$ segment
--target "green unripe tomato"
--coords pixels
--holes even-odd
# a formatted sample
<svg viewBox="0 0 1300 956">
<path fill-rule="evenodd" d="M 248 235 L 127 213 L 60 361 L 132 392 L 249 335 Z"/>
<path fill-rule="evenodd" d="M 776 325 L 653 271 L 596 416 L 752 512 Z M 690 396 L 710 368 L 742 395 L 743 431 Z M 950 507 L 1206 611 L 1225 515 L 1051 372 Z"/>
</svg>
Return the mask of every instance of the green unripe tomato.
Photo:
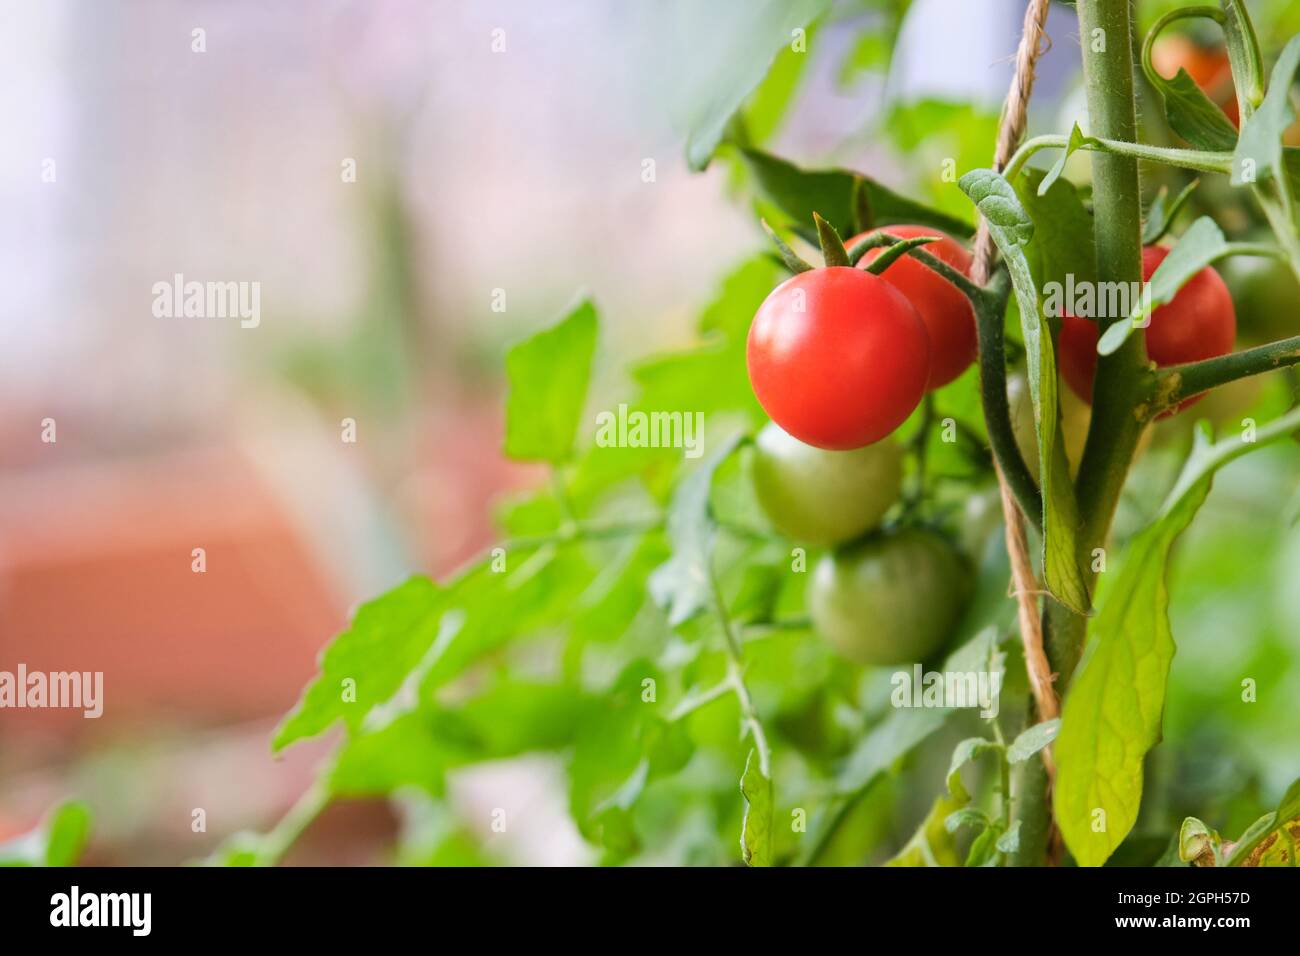
<svg viewBox="0 0 1300 956">
<path fill-rule="evenodd" d="M 849 451 L 830 451 L 810 446 L 791 436 L 774 423 L 769 423 L 758 434 L 752 472 L 757 498 L 774 527 L 789 538 L 811 544 L 828 546 L 853 539 L 874 527 L 899 496 L 902 479 L 902 448 L 892 437 Z"/>
<path fill-rule="evenodd" d="M 825 555 L 816 566 L 810 586 L 809 607 L 814 628 L 839 654 L 858 663 L 878 665 L 923 661 L 943 647 L 959 621 L 971 592 L 972 570 L 967 561 L 939 534 L 922 528 L 905 528 L 868 538 L 844 550 Z"/>
</svg>

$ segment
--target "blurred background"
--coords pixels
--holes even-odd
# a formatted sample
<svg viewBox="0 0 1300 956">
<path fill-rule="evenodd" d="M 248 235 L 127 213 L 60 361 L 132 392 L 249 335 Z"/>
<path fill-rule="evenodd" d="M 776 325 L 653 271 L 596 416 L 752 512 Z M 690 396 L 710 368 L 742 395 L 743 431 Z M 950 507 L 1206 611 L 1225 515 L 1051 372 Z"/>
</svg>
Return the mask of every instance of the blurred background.
<svg viewBox="0 0 1300 956">
<path fill-rule="evenodd" d="M 306 786 L 329 742 L 310 742 L 272 761 L 268 734 L 314 672 L 316 655 L 358 602 L 419 571 L 443 577 L 491 541 L 493 503 L 543 477 L 501 457 L 501 357 L 508 343 L 545 324 L 585 290 L 603 312 L 599 389 L 632 357 L 689 342 L 694 314 L 727 269 L 763 245 L 739 166 L 723 157 L 700 175 L 687 170 L 684 128 L 720 72 L 744 68 L 745 47 L 725 28 L 764 3 L 588 0 L 391 0 L 289 4 L 3 0 L 0 39 L 0 203 L 0 588 L 0 669 L 104 671 L 106 704 L 101 720 L 57 710 L 0 711 L 0 840 L 30 828 L 54 801 L 81 796 L 97 818 L 89 862 L 177 863 L 201 857 L 230 833 L 274 822 Z M 1179 556 L 1173 583 L 1177 659 L 1161 758 L 1174 761 L 1168 811 L 1240 817 L 1300 766 L 1300 531 L 1269 502 L 1295 496 L 1296 449 L 1279 449 L 1228 468 Z M 795 162 L 856 168 L 968 219 L 965 197 L 932 175 L 942 157 L 955 156 L 960 171 L 987 163 L 1024 9 L 1019 0 L 847 0 L 819 20 L 766 147 Z M 531 863 L 588 861 L 550 767 L 523 759 L 462 774 L 453 797 L 473 806 L 488 776 L 530 794 L 555 825 L 496 847 L 500 859 Z M 385 862 L 399 815 L 383 803 L 332 807 L 290 857 L 291 862 Z M 1030 132 L 1065 130 L 1081 113 L 1074 11 L 1054 5 Z M 261 321 L 155 317 L 153 283 L 185 279 L 260 283 Z M 1260 303 L 1245 336 L 1296 321 L 1290 279 L 1249 271 L 1233 280 Z M 1295 3 L 1251 3 L 1266 50 L 1276 51 L 1295 28 Z M 1246 706 L 1209 677 L 1227 668 L 1268 678 L 1270 691 Z M 1284 384 L 1254 384 L 1218 414 L 1232 422 L 1254 403 L 1278 405 Z M 1124 512 L 1132 528 L 1151 507 L 1140 472 Z M 1080 153 L 1068 174 L 1086 182 L 1088 160 Z M 206 832 L 192 831 L 193 809 L 206 810 Z M 1139 4 L 1146 23 L 1170 4 Z M 1150 474 L 1169 470 L 1155 442 Z M 204 548 L 206 571 L 193 571 L 194 549 Z"/>
</svg>

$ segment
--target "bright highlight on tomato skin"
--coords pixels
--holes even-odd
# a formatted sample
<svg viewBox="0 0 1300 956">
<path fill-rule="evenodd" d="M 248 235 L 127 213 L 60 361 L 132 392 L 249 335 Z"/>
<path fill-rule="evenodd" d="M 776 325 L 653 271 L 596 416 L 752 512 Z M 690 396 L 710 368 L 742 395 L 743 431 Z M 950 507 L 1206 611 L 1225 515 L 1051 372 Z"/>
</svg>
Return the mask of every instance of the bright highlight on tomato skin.
<svg viewBox="0 0 1300 956">
<path fill-rule="evenodd" d="M 797 439 L 825 450 L 849 450 L 870 444 L 893 432 L 921 402 L 930 373 L 930 343 L 924 324 L 906 297 L 886 281 L 862 270 L 843 266 L 810 270 L 791 277 L 771 292 L 756 314 L 747 339 L 747 366 L 755 395 L 772 420 Z"/>
<path fill-rule="evenodd" d="M 926 327 L 931 343 L 931 371 L 927 389 L 934 390 L 953 381 L 972 364 L 976 357 L 978 344 L 975 315 L 970 302 L 960 290 L 915 257 L 904 255 L 886 268 L 881 277 L 901 292 L 915 308 Z M 860 234 L 845 244 L 849 247 L 872 234 L 881 232 L 904 239 L 932 236 L 942 237 L 937 241 L 923 245 L 922 249 L 968 277 L 974 262 L 970 253 L 956 241 L 939 230 L 921 225 L 899 224 Z M 861 264 L 873 262 L 885 249 L 869 249 Z"/>
<path fill-rule="evenodd" d="M 1202 360 L 1231 353 L 1236 335 L 1235 311 L 1229 290 L 1216 270 L 1207 266 L 1194 275 L 1167 304 L 1156 308 L 1144 333 L 1147 355 L 1156 365 L 1161 367 Z M 1063 319 L 1059 339 L 1060 364 L 1062 376 L 1077 395 L 1090 403 L 1097 360 L 1098 327 L 1094 322 L 1066 314 Z M 1163 246 L 1148 246 L 1143 249 L 1143 281 L 1148 281 L 1170 251 Z M 1196 396 L 1181 403 L 1176 411 L 1187 408 L 1203 396 Z"/>
</svg>

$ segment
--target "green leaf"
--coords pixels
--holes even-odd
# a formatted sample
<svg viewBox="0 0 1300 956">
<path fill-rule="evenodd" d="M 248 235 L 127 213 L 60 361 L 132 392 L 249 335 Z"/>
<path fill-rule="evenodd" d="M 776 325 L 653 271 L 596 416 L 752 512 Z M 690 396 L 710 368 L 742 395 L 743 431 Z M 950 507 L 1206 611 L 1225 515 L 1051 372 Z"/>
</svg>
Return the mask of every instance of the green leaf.
<svg viewBox="0 0 1300 956">
<path fill-rule="evenodd" d="M 974 232 L 969 224 L 900 195 L 868 177 L 842 169 L 804 170 L 784 160 L 758 150 L 746 149 L 741 151 L 742 157 L 755 176 L 760 191 L 775 204 L 795 223 L 806 224 L 816 212 L 823 217 L 843 236 L 858 228 L 866 229 L 897 223 L 912 223 L 934 227 L 957 237 L 969 237 Z M 864 209 L 869 210 L 871 219 L 866 223 L 859 223 Z"/>
<path fill-rule="evenodd" d="M 793 29 L 806 26 L 824 13 L 830 0 L 715 0 L 710 4 L 680 3 L 661 13 L 666 22 L 675 23 L 672 39 L 694 38 L 699 46 L 691 55 L 676 57 L 676 64 L 685 75 L 676 78 L 684 106 L 687 131 L 686 156 L 691 170 L 704 170 L 725 134 L 729 121 L 767 74 L 778 52 L 791 46 Z"/>
<path fill-rule="evenodd" d="M 982 737 L 973 737 L 962 740 L 953 751 L 947 776 L 947 786 L 950 793 L 954 798 L 964 803 L 970 801 L 970 795 L 963 785 L 960 773 L 961 768 L 967 763 L 972 762 L 985 753 L 996 753 L 1002 749 L 1000 744 Z"/>
<path fill-rule="evenodd" d="M 990 826 L 991 820 L 985 812 L 977 808 L 971 807 L 962 807 L 949 815 L 944 821 L 945 827 L 951 834 L 963 827 L 970 827 L 978 832 Z"/>
<path fill-rule="evenodd" d="M 1019 848 L 1019 835 L 1021 820 L 1014 820 L 1009 829 L 998 837 L 994 847 L 1001 853 L 1009 856 L 1015 854 Z"/>
<path fill-rule="evenodd" d="M 276 730 L 271 747 L 277 752 L 294 741 L 321 733 L 340 718 L 351 727 L 358 727 L 370 709 L 393 696 L 433 642 L 446 601 L 438 586 L 425 577 L 414 577 L 391 591 L 360 606 L 349 629 L 337 636 L 326 648 L 320 659 L 320 673 L 304 692 L 301 699 Z M 348 700 L 349 691 L 355 692 L 355 700 Z"/>
<path fill-rule="evenodd" d="M 1200 179 L 1194 179 L 1183 188 L 1173 202 L 1166 204 L 1167 190 L 1163 184 L 1152 202 L 1143 225 L 1142 242 L 1143 246 L 1152 245 L 1161 239 L 1172 225 L 1177 216 L 1199 184 Z"/>
<path fill-rule="evenodd" d="M 1300 65 L 1300 34 L 1290 39 L 1275 65 L 1271 74 L 1267 92 L 1260 106 L 1245 122 L 1234 151 L 1231 179 L 1233 186 L 1241 186 L 1274 177 L 1281 179 L 1288 174 L 1283 161 L 1282 137 L 1296 117 L 1290 99 L 1290 89 Z"/>
<path fill-rule="evenodd" d="M 810 22 L 806 31 L 806 49 L 797 52 L 790 41 L 781 46 L 766 76 L 744 106 L 741 112 L 747 144 L 761 144 L 770 140 L 781 126 L 794 99 L 812 57 L 808 51 L 814 48 L 817 23 Z"/>
<path fill-rule="evenodd" d="M 1281 837 L 1289 837 L 1300 818 L 1300 778 L 1291 784 L 1276 808 L 1253 823 L 1234 846 L 1224 862 L 1225 866 L 1237 866 L 1250 865 L 1258 847 L 1278 842 Z"/>
<path fill-rule="evenodd" d="M 756 749 L 751 748 L 740 783 L 740 788 L 746 802 L 741 841 L 742 856 L 748 866 L 772 866 L 773 794 L 772 780 L 763 774 Z"/>
<path fill-rule="evenodd" d="M 1066 146 L 1058 160 L 1043 177 L 1037 189 L 1037 194 L 1042 197 L 1057 181 L 1063 172 L 1066 164 L 1073 153 L 1087 145 L 1097 145 L 1098 141 L 1093 138 L 1085 136 L 1076 122 L 1073 126 Z"/>
<path fill-rule="evenodd" d="M 1143 758 L 1160 736 L 1169 668 L 1175 649 L 1168 618 L 1168 593 L 1164 574 L 1170 550 L 1208 495 L 1214 473 L 1227 462 L 1300 429 L 1300 408 L 1260 428 L 1251 444 L 1235 437 L 1211 444 L 1205 428 L 1199 429 L 1191 455 L 1155 520 L 1129 542 L 1121 567 L 1103 575 L 1103 589 L 1089 644 L 1064 703 L 1061 727 L 1054 751 L 1058 770 L 1054 798 L 1055 815 L 1066 842 L 1079 865 L 1100 866 L 1130 831 L 1137 817 L 1143 784 Z"/>
<path fill-rule="evenodd" d="M 559 462 L 570 456 L 586 397 L 598 325 L 595 309 L 589 301 L 584 301 L 555 326 L 537 333 L 511 348 L 505 357 L 509 387 L 506 414 L 505 454 L 514 459 Z"/>
<path fill-rule="evenodd" d="M 966 799 L 951 797 L 939 797 L 914 835 L 898 854 L 884 865 L 892 867 L 957 867 L 960 863 L 947 821 L 964 806 Z"/>
<path fill-rule="evenodd" d="M 842 763 L 835 780 L 835 791 L 841 794 L 853 793 L 867 786 L 943 724 L 956 710 L 952 708 L 901 708 L 890 714 L 862 738 Z M 944 672 L 972 672 L 989 669 L 989 661 L 1006 633 L 1000 622 L 980 631 L 950 654 L 939 669 Z M 1005 576 L 1001 580 L 1001 605 L 1010 605 L 1005 596 Z"/>
<path fill-rule="evenodd" d="M 633 809 L 645 790 L 655 780 L 676 774 L 688 762 L 695 748 L 684 728 L 665 719 L 667 707 L 646 694 L 646 687 L 664 686 L 665 674 L 649 660 L 640 657 L 626 664 L 608 688 L 593 697 L 594 712 L 582 718 L 572 737 L 572 754 L 568 767 L 570 813 L 584 837 L 604 850 L 603 864 L 621 863 L 640 849 L 642 841 L 633 819 Z"/>
<path fill-rule="evenodd" d="M 1013 764 L 1025 761 L 1048 745 L 1056 738 L 1060 728 L 1060 717 L 1031 726 L 1024 731 L 1007 747 L 1007 761 Z"/>
<path fill-rule="evenodd" d="M 778 267 L 765 255 L 757 255 L 743 260 L 724 277 L 715 298 L 703 309 L 698 324 L 699 331 L 703 334 L 717 332 L 743 345 L 755 313 L 770 292 L 783 278 Z"/>
<path fill-rule="evenodd" d="M 1219 152 L 1232 151 L 1237 143 L 1237 131 L 1222 110 L 1205 94 L 1191 77 L 1181 68 L 1172 80 L 1159 75 L 1144 55 L 1143 66 L 1149 80 L 1162 97 L 1167 120 L 1172 130 L 1197 149 Z"/>
<path fill-rule="evenodd" d="M 86 804 L 77 801 L 67 801 L 52 808 L 35 829 L 0 846 L 0 866 L 32 866 L 67 867 L 75 865 L 85 846 L 90 832 L 91 816 Z"/>
<path fill-rule="evenodd" d="M 338 754 L 330 779 L 332 792 L 346 797 L 389 793 L 403 786 L 418 786 L 436 795 L 442 793 L 444 771 L 465 764 L 511 757 L 530 752 L 560 749 L 570 745 L 581 725 L 597 716 L 596 704 L 573 685 L 530 682 L 504 677 L 496 679 L 486 690 L 452 708 L 425 701 L 371 731 L 351 736 Z"/>
<path fill-rule="evenodd" d="M 999 856 L 999 844 L 1002 833 L 1001 826 L 996 824 L 989 827 L 977 836 L 970 846 L 964 867 L 982 867 L 993 866 L 997 863 Z"/>
<path fill-rule="evenodd" d="M 359 608 L 351 627 L 336 638 L 322 654 L 320 673 L 275 733 L 272 746 L 276 751 L 299 739 L 319 734 L 340 719 L 354 732 L 365 726 L 371 732 L 415 709 L 433 690 L 463 673 L 466 668 L 514 638 L 570 616 L 574 602 L 595 576 L 595 568 L 574 548 L 545 547 L 506 552 L 504 570 L 497 572 L 491 558 L 473 566 L 441 590 L 426 578 L 415 578 Z"/>
<path fill-rule="evenodd" d="M 1102 335 L 1096 348 L 1100 355 L 1109 355 L 1118 349 L 1136 328 L 1145 328 L 1149 323 L 1149 317 L 1156 307 L 1172 301 L 1178 290 L 1204 267 L 1226 254 L 1228 247 L 1222 232 L 1210 217 L 1201 217 L 1192 224 L 1153 273 L 1148 284 L 1150 295 L 1141 297 L 1124 320 L 1113 323 Z"/>
<path fill-rule="evenodd" d="M 957 184 L 969 195 L 989 223 L 990 233 L 1008 269 L 1016 295 L 1027 357 L 1027 370 L 1038 441 L 1040 470 L 1043 479 L 1043 563 L 1045 583 L 1056 599 L 1079 614 L 1087 614 L 1090 603 L 1084 576 L 1077 561 L 1080 524 L 1078 508 L 1063 446 L 1057 439 L 1059 420 L 1056 370 L 1051 330 L 1043 328 L 1042 309 L 1027 250 L 1036 228 L 1018 199 L 1015 191 L 1001 176 L 986 168 L 965 174 Z"/>
<path fill-rule="evenodd" d="M 716 469 L 738 446 L 743 436 L 733 433 L 682 481 L 673 498 L 668 517 L 668 533 L 674 555 L 653 573 L 649 581 L 650 592 L 656 603 L 667 610 L 669 626 L 675 627 L 689 619 L 711 603 L 712 595 L 710 564 L 716 527 L 709 510 L 709 491 Z"/>
<path fill-rule="evenodd" d="M 1067 284 L 1067 277 L 1072 276 L 1075 284 L 1096 281 L 1096 269 L 1093 218 L 1084 205 L 1075 186 L 1067 180 L 1058 180 L 1045 190 L 1042 186 L 1042 173 L 1035 169 L 1027 169 L 1016 179 L 1016 194 L 1034 227 L 1027 249 L 1034 277 L 1040 290 L 1048 288 L 1048 283 Z"/>
</svg>

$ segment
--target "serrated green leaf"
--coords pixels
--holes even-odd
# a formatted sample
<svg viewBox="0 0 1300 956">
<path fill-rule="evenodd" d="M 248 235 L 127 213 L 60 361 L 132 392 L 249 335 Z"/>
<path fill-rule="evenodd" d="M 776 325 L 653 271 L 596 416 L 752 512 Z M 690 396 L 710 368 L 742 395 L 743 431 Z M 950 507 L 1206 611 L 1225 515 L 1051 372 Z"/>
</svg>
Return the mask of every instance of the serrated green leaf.
<svg viewBox="0 0 1300 956">
<path fill-rule="evenodd" d="M 1167 202 L 1167 188 L 1162 185 L 1152 202 L 1143 225 L 1142 242 L 1143 246 L 1152 245 L 1159 241 L 1172 225 L 1177 216 L 1200 183 L 1200 179 L 1194 179 L 1182 189 L 1172 202 Z"/>
<path fill-rule="evenodd" d="M 350 727 L 358 727 L 370 709 L 391 697 L 432 644 L 446 603 L 439 587 L 425 577 L 414 577 L 391 591 L 360 606 L 350 627 L 331 641 L 320 657 L 320 673 L 275 732 L 272 747 L 278 751 L 297 740 L 321 733 L 336 720 L 343 719 Z M 349 689 L 355 690 L 355 701 L 347 700 Z"/>
<path fill-rule="evenodd" d="M 512 347 L 505 358 L 509 388 L 506 411 L 505 455 L 518 460 L 533 460 L 557 463 L 568 458 L 572 450 L 586 397 L 595 347 L 598 322 L 594 306 L 585 300 L 556 325 L 535 334 Z"/>
<path fill-rule="evenodd" d="M 970 800 L 970 795 L 962 783 L 960 771 L 964 765 L 975 760 L 984 753 L 1001 751 L 1001 745 L 982 737 L 971 737 L 963 740 L 956 746 L 952 755 L 946 780 L 949 793 L 956 799 L 964 803 Z"/>
<path fill-rule="evenodd" d="M 723 138 L 730 120 L 768 73 L 779 51 L 792 45 L 792 30 L 805 27 L 824 13 L 830 0 L 714 0 L 712 4 L 677 3 L 659 15 L 667 22 L 674 23 L 673 40 L 695 37 L 702 46 L 697 55 L 677 60 L 687 74 L 677 78 L 687 132 L 686 155 L 691 170 L 704 170 Z"/>
<path fill-rule="evenodd" d="M 1039 449 L 1039 474 L 1043 476 L 1043 566 L 1046 585 L 1058 601 L 1082 615 L 1090 610 L 1090 600 L 1078 557 L 1080 522 L 1078 507 L 1063 446 L 1057 439 L 1059 419 L 1056 366 L 1051 331 L 1043 326 L 1039 293 L 1027 251 L 1036 228 L 1010 184 L 993 170 L 981 169 L 965 174 L 958 183 L 988 221 L 991 235 L 1010 273 L 1018 305 L 1027 358 L 1027 370 Z"/>
<path fill-rule="evenodd" d="M 351 732 L 360 729 L 365 721 L 370 732 L 412 709 L 435 689 L 460 675 L 466 668 L 514 637 L 529 633 L 570 613 L 575 599 L 592 581 L 596 569 L 574 548 L 557 550 L 551 546 L 506 552 L 504 570 L 495 571 L 492 557 L 470 568 L 443 589 L 418 576 L 359 608 L 351 627 L 334 639 L 321 655 L 321 671 L 274 734 L 272 749 L 279 750 L 297 740 L 319 734 L 341 718 Z"/>
<path fill-rule="evenodd" d="M 1273 69 L 1266 94 L 1258 109 L 1246 120 L 1235 146 L 1232 166 L 1231 181 L 1234 186 L 1246 185 L 1272 177 L 1281 178 L 1288 174 L 1283 159 L 1282 139 L 1287 129 L 1296 117 L 1290 99 L 1290 90 L 1300 64 L 1300 35 L 1296 35 L 1288 42 Z"/>
<path fill-rule="evenodd" d="M 1008 855 L 1012 855 L 1019 851 L 1019 833 L 1022 822 L 1018 819 L 1013 821 L 1010 827 L 996 839 L 995 847 L 999 852 Z"/>
<path fill-rule="evenodd" d="M 937 729 L 956 711 L 952 708 L 903 708 L 889 715 L 864 736 L 844 760 L 836 777 L 835 787 L 837 794 L 853 793 L 870 784 L 898 760 Z M 988 669 L 990 658 L 1006 635 L 1002 626 L 991 626 L 980 631 L 946 658 L 940 670 L 944 672 L 973 672 Z M 1001 605 L 1009 604 L 1005 598 L 1005 578 L 1002 578 Z"/>
<path fill-rule="evenodd" d="M 1205 93 L 1181 67 L 1173 79 L 1165 78 L 1144 63 L 1149 80 L 1162 96 L 1166 118 L 1172 130 L 1197 149 L 1219 152 L 1232 151 L 1237 143 L 1237 130 L 1221 109 Z"/>
<path fill-rule="evenodd" d="M 756 749 L 751 748 L 740 783 L 740 788 L 746 803 L 741 840 L 742 857 L 748 866 L 772 866 L 772 834 L 774 810 L 773 805 L 772 780 L 763 774 Z"/>
<path fill-rule="evenodd" d="M 996 865 L 999 857 L 998 844 L 1003 833 L 999 825 L 995 824 L 990 826 L 978 835 L 970 846 L 967 857 L 964 863 L 964 867 L 984 867 Z"/>
<path fill-rule="evenodd" d="M 938 797 L 914 835 L 898 854 L 884 865 L 892 867 L 955 867 L 961 864 L 946 821 L 959 812 L 966 801 L 960 798 Z"/>
<path fill-rule="evenodd" d="M 1018 735 L 1014 741 L 1007 747 L 1007 761 L 1013 764 L 1025 761 L 1051 743 L 1059 733 L 1060 717 L 1031 726 Z"/>
<path fill-rule="evenodd" d="M 977 833 L 990 825 L 990 818 L 984 811 L 973 807 L 962 807 L 949 815 L 944 822 L 945 827 L 951 834 L 963 827 L 972 827 Z"/>
<path fill-rule="evenodd" d="M 743 436 L 734 433 L 716 447 L 681 483 L 673 498 L 668 517 L 668 536 L 672 544 L 673 556 L 650 576 L 649 590 L 656 603 L 667 610 L 669 625 L 674 627 L 693 617 L 710 603 L 712 586 L 709 568 L 716 527 L 709 510 L 709 493 L 714 474 L 720 464 L 735 451 Z"/>
<path fill-rule="evenodd" d="M 969 237 L 974 231 L 968 223 L 900 195 L 868 177 L 844 169 L 804 170 L 784 160 L 758 150 L 742 149 L 742 157 L 755 176 L 760 191 L 786 214 L 792 222 L 802 225 L 812 222 L 813 212 L 821 215 L 842 235 L 850 235 L 865 208 L 870 210 L 871 221 L 862 228 L 872 228 L 900 223 L 913 223 L 937 228 L 954 236 Z"/>
<path fill-rule="evenodd" d="M 445 770 L 466 764 L 511 757 L 530 752 L 559 749 L 570 745 L 580 725 L 596 716 L 596 704 L 575 686 L 524 681 L 501 677 L 476 696 L 449 708 L 425 701 L 371 731 L 351 736 L 338 753 L 330 778 L 334 794 L 352 796 L 389 793 L 404 786 L 415 786 L 441 795 Z"/>
<path fill-rule="evenodd" d="M 1300 820 L 1300 778 L 1291 784 L 1276 808 L 1253 823 L 1236 843 L 1224 862 L 1224 866 L 1237 866 L 1248 865 L 1252 860 L 1257 849 L 1274 834 L 1280 834 L 1279 838 L 1291 839 L 1291 832 Z"/>
<path fill-rule="evenodd" d="M 1037 194 L 1042 197 L 1057 181 L 1063 172 L 1066 164 L 1073 153 L 1086 145 L 1095 145 L 1098 141 L 1090 137 L 1085 136 L 1076 121 L 1069 135 L 1066 147 L 1057 161 L 1042 178 L 1037 189 Z"/>
<path fill-rule="evenodd" d="M 1052 282 L 1064 287 L 1071 279 L 1076 286 L 1096 280 L 1096 265 L 1093 218 L 1084 205 L 1075 186 L 1067 180 L 1059 180 L 1044 191 L 1040 171 L 1028 168 L 1015 182 L 1016 194 L 1035 229 L 1026 249 L 1038 290 L 1046 290 Z"/>
<path fill-rule="evenodd" d="M 1169 667 L 1175 650 L 1168 619 L 1167 560 L 1174 541 L 1189 524 L 1209 492 L 1214 473 L 1225 463 L 1300 429 L 1300 408 L 1259 429 L 1254 443 L 1235 437 L 1211 444 L 1204 429 L 1198 430 L 1196 443 L 1176 483 L 1154 521 L 1129 542 L 1121 567 L 1103 576 L 1103 591 L 1089 644 L 1064 703 L 1061 728 L 1053 751 L 1058 769 L 1054 797 L 1055 816 L 1068 847 L 1081 866 L 1100 866 L 1123 840 L 1136 821 L 1143 785 L 1143 758 L 1160 737 Z"/>
</svg>

